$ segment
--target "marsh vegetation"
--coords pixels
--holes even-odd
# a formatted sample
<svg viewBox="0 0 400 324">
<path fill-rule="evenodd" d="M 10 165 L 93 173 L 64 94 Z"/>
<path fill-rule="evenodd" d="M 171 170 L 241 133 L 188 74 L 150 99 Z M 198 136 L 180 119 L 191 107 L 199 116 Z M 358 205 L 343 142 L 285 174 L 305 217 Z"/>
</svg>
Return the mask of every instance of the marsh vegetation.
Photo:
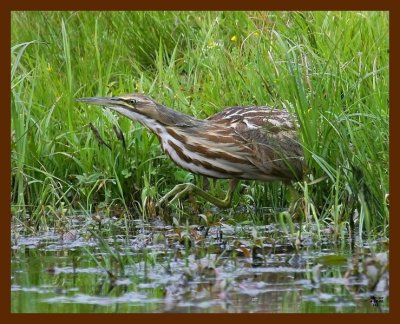
<svg viewBox="0 0 400 324">
<path fill-rule="evenodd" d="M 86 296 L 115 296 L 110 299 L 115 308 L 104 308 L 103 311 L 190 311 L 198 291 L 205 306 L 201 311 L 376 311 L 377 308 L 359 307 L 356 301 L 368 301 L 377 291 L 384 297 L 383 310 L 388 310 L 387 267 L 388 235 L 389 235 L 389 35 L 388 35 L 388 12 L 12 12 L 11 47 L 11 185 L 13 311 L 90 311 L 87 307 L 30 306 L 32 288 L 39 297 L 47 286 L 53 293 L 46 297 L 46 306 L 56 288 L 62 298 L 55 302 L 70 305 L 77 289 Z M 223 212 L 195 197 L 172 204 L 162 211 L 155 209 L 155 203 L 178 183 L 191 182 L 205 187 L 213 195 L 223 197 L 227 188 L 227 181 L 207 180 L 178 168 L 162 153 L 157 138 L 139 124 L 96 107 L 82 107 L 74 98 L 139 92 L 148 94 L 160 103 L 201 119 L 220 111 L 224 106 L 249 105 L 284 107 L 298 117 L 299 134 L 308 166 L 304 180 L 296 184 L 299 211 L 294 218 L 285 211 L 288 206 L 288 187 L 280 183 L 243 182 L 234 198 L 234 207 Z M 270 290 L 281 291 L 278 284 L 289 283 L 289 293 L 278 296 L 270 310 L 252 299 L 271 299 Z M 225 308 L 212 301 L 215 296 L 228 303 L 248 297 L 257 304 L 247 308 Z M 344 299 L 333 297 L 337 289 L 315 293 L 320 284 L 335 278 Z M 290 292 L 297 283 L 306 291 L 298 309 L 290 307 L 299 296 Z M 362 289 L 351 294 L 345 280 L 360 280 Z M 149 297 L 163 304 L 162 308 L 134 303 Z M 300 278 L 293 274 L 298 265 L 289 263 L 292 257 L 301 257 Z M 136 298 L 129 308 L 121 296 L 130 293 Z M 326 296 L 333 306 L 325 309 L 317 307 Z M 378 270 L 372 280 L 366 264 L 374 264 Z M 173 281 L 165 281 L 174 266 L 177 270 Z M 267 285 L 273 284 L 272 268 L 277 271 L 275 290 Z M 329 263 L 319 256 L 340 255 Z M 119 294 L 106 285 L 124 286 Z M 88 303 L 98 305 L 103 299 L 92 299 Z M 268 269 L 252 276 L 254 269 Z M 326 179 L 315 184 L 309 184 L 323 176 Z M 351 304 L 340 308 L 341 300 Z M 204 279 L 207 283 L 199 288 L 198 283 Z M 188 304 L 178 306 L 187 297 Z"/>
</svg>

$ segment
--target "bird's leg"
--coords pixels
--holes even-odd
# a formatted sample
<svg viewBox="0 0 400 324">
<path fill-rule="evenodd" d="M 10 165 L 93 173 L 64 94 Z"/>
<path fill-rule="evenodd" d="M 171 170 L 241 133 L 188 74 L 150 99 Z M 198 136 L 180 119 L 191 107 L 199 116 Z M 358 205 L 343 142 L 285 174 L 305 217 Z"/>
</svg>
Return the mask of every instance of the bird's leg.
<svg viewBox="0 0 400 324">
<path fill-rule="evenodd" d="M 176 186 L 169 192 L 163 197 L 162 197 L 157 205 L 160 206 L 164 203 L 168 201 L 170 197 L 174 197 L 169 201 L 171 203 L 177 199 L 181 198 L 189 193 L 192 193 L 199 196 L 220 208 L 227 208 L 231 206 L 233 195 L 239 181 L 239 180 L 235 179 L 231 179 L 229 183 L 229 188 L 225 199 L 219 199 L 211 195 L 200 188 L 191 183 L 180 184 Z"/>
</svg>

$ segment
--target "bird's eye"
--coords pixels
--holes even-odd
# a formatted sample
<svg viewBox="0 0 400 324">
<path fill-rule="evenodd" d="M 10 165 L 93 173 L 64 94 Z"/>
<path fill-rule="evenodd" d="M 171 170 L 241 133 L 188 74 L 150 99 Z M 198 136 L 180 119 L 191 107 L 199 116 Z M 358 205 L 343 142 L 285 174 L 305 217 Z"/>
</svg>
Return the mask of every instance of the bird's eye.
<svg viewBox="0 0 400 324">
<path fill-rule="evenodd" d="M 136 106 L 137 101 L 134 99 L 129 99 L 129 103 L 134 106 L 135 104 Z"/>
</svg>

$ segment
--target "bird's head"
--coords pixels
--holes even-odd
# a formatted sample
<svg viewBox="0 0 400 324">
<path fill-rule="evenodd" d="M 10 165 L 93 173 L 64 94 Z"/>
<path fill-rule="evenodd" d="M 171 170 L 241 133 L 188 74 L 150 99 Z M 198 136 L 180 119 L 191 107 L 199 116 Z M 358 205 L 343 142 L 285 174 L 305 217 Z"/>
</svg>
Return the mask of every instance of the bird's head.
<svg viewBox="0 0 400 324">
<path fill-rule="evenodd" d="M 103 106 L 119 113 L 133 120 L 138 121 L 154 132 L 158 134 L 162 131 L 162 127 L 167 126 L 172 126 L 185 127 L 198 125 L 204 122 L 159 104 L 151 98 L 142 94 L 135 93 L 111 97 L 90 97 L 77 99 L 77 101 L 89 104 Z"/>
<path fill-rule="evenodd" d="M 159 115 L 156 102 L 149 97 L 142 94 L 133 93 L 135 94 L 128 94 L 112 97 L 92 97 L 80 98 L 76 101 L 82 102 L 93 105 L 100 105 L 120 113 L 125 116 L 133 120 L 139 120 L 139 121 L 143 118 L 149 118 L 153 120 L 158 120 Z"/>
</svg>

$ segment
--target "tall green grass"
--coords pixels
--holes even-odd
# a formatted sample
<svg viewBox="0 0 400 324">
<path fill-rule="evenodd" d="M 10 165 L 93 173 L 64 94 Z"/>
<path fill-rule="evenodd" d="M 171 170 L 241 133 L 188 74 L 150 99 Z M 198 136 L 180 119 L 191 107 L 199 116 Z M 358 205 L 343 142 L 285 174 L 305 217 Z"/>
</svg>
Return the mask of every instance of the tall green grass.
<svg viewBox="0 0 400 324">
<path fill-rule="evenodd" d="M 315 185 L 299 184 L 304 209 L 311 217 L 339 227 L 355 218 L 360 224 L 360 232 L 376 230 L 387 234 L 388 214 L 385 197 L 388 192 L 388 77 L 389 71 L 388 12 L 12 12 L 12 207 L 16 220 L 23 221 L 25 214 L 37 226 L 49 221 L 62 209 L 72 212 L 76 210 L 91 212 L 97 207 L 120 205 L 145 216 L 153 202 L 179 182 L 193 180 L 192 175 L 175 167 L 163 154 L 156 139 L 140 125 L 95 107 L 83 107 L 74 101 L 76 97 L 118 94 L 129 92 L 144 92 L 163 104 L 198 118 L 205 118 L 227 106 L 240 105 L 266 105 L 287 108 L 297 115 L 300 127 L 299 132 L 309 166 L 308 181 L 324 176 L 328 179 Z M 243 185 L 247 193 L 236 198 L 236 204 L 245 203 L 268 206 L 282 206 L 287 203 L 281 184 L 264 186 L 251 181 Z M 113 125 L 119 125 L 128 144 L 126 150 L 113 132 Z M 88 123 L 93 124 L 110 147 L 99 144 Z M 224 185 L 210 186 L 218 194 L 222 194 Z"/>
</svg>

